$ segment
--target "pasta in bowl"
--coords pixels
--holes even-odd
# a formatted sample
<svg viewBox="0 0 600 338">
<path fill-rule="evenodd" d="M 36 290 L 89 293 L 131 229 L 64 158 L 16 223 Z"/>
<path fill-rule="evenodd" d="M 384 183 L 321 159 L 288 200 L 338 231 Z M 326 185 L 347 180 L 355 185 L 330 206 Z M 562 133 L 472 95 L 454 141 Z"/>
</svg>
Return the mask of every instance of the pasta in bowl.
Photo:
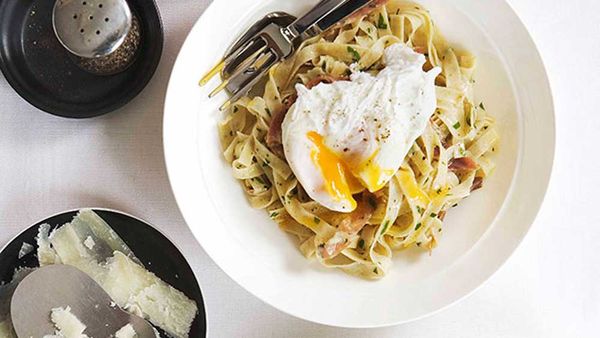
<svg viewBox="0 0 600 338">
<path fill-rule="evenodd" d="M 266 210 L 281 229 L 297 237 L 300 250 L 306 258 L 315 258 L 326 267 L 338 268 L 350 274 L 369 279 L 384 278 L 392 264 L 392 255 L 413 245 L 430 252 L 436 247 L 443 230 L 443 221 L 448 211 L 481 187 L 494 168 L 494 155 L 499 138 L 494 117 L 474 97 L 476 58 L 467 51 L 452 46 L 445 40 L 426 9 L 412 2 L 391 0 L 367 13 L 304 43 L 293 57 L 277 65 L 271 70 L 261 95 L 246 97 L 234 103 L 218 129 L 225 158 L 232 165 L 235 178 L 239 179 L 253 207 Z M 325 139 L 320 161 L 314 155 L 319 148 L 310 135 Z M 381 162 L 385 170 L 377 169 Z"/>
<path fill-rule="evenodd" d="M 219 113 L 219 107 L 228 97 L 224 94 L 208 100 L 208 90 L 198 87 L 198 79 L 213 65 L 239 33 L 269 12 L 283 11 L 297 15 L 304 13 L 318 1 L 256 0 L 236 0 L 234 7 L 230 1 L 215 0 L 191 31 L 175 63 L 166 97 L 163 135 L 167 170 L 177 204 L 191 232 L 211 259 L 230 277 L 253 295 L 285 313 L 314 322 L 343 327 L 372 327 L 392 325 L 416 319 L 445 307 L 468 295 L 492 275 L 512 253 L 528 231 L 543 200 L 552 165 L 554 144 L 554 121 L 552 99 L 543 64 L 525 28 L 504 0 L 419 1 L 455 52 L 464 66 L 470 54 L 476 56 L 476 68 L 461 68 L 461 73 L 472 70 L 472 105 L 489 125 L 483 132 L 494 129 L 499 137 L 495 151 L 485 153 L 490 165 L 479 163 L 474 177 L 482 177 L 483 186 L 446 213 L 430 255 L 428 242 L 414 243 L 400 250 L 387 243 L 393 251 L 384 275 L 362 268 L 357 278 L 323 265 L 317 256 L 320 242 L 314 243 L 314 255 L 308 261 L 303 254 L 310 229 L 301 224 L 292 225 L 303 237 L 280 230 L 280 216 L 289 219 L 287 208 L 276 201 L 261 210 L 253 207 L 267 204 L 261 198 L 248 197 L 246 184 L 254 183 L 260 196 L 261 183 L 235 179 L 224 152 L 229 144 L 220 131 L 233 112 Z M 347 59 L 334 63 L 342 68 L 342 79 L 326 79 L 313 87 L 305 99 L 342 88 L 377 82 L 387 65 L 380 56 L 371 69 L 354 69 L 349 80 L 344 70 L 356 63 L 347 46 L 338 49 Z M 387 185 L 372 194 L 366 187 L 362 192 L 380 197 L 372 223 L 381 225 L 390 184 L 399 185 L 395 170 Z M 302 206 L 310 200 L 327 203 L 327 195 L 316 196 L 294 172 L 298 186 L 295 197 Z M 337 154 L 334 141 L 323 129 L 313 128 L 322 137 L 324 154 L 328 149 Z M 283 155 L 262 139 L 260 143 L 292 169 L 284 148 Z M 251 135 L 255 117 L 247 108 L 237 107 L 249 120 L 244 135 Z M 405 213 L 408 219 L 396 219 L 395 226 L 402 221 L 416 225 L 409 217 L 414 211 L 403 202 L 397 214 Z M 306 130 L 293 135 L 305 145 L 314 145 Z M 303 175 L 322 172 L 310 157 Z M 420 173 L 409 163 L 417 186 L 429 195 L 432 191 L 420 185 Z M 447 131 L 464 137 L 469 126 L 461 119 L 459 128 Z M 344 251 L 356 250 L 367 234 L 361 233 Z M 270 126 L 269 113 L 256 107 L 254 111 L 266 122 L 260 129 Z M 297 90 L 295 83 L 280 91 L 282 101 Z M 368 52 L 353 41 L 349 45 L 366 61 Z M 339 222 L 323 214 L 318 223 L 335 227 Z M 432 69 L 422 68 L 420 74 L 412 66 L 409 73 L 421 78 Z M 262 85 L 246 102 L 259 96 L 266 103 Z M 427 50 L 413 49 L 405 40 L 403 45 L 426 58 Z M 364 266 L 388 259 L 384 254 L 366 262 Z M 393 71 L 386 81 L 406 79 Z M 372 148 L 357 148 L 355 153 L 367 155 Z M 394 150 L 392 157 L 401 156 L 403 169 L 405 155 Z M 359 207 L 363 193 L 352 196 Z M 379 25 L 379 16 L 375 14 L 369 22 Z M 308 79 L 296 78 L 308 90 Z M 327 109 L 313 124 L 333 112 Z M 403 44 L 390 42 L 383 47 L 383 54 L 388 47 Z M 319 207 L 313 214 L 332 213 Z M 407 117 L 419 111 L 406 108 Z M 354 264 L 340 256 L 345 267 Z M 381 159 L 382 169 L 388 169 L 386 160 Z M 300 66 L 298 75 L 310 71 Z M 363 81 L 352 81 L 355 72 Z M 255 153 L 254 147 L 247 146 L 247 152 Z M 380 130 L 376 125 L 369 125 L 372 131 Z M 297 155 L 310 156 L 310 150 Z M 283 207 L 281 214 L 272 214 Z M 344 99 L 337 104 L 353 101 Z M 272 116 L 278 111 L 269 109 Z"/>
</svg>

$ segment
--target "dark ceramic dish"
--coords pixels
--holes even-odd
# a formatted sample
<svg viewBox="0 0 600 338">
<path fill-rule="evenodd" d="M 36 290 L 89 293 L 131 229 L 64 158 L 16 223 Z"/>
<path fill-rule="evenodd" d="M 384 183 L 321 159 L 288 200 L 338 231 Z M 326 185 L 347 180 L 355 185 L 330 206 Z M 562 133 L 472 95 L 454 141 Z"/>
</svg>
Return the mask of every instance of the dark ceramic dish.
<svg viewBox="0 0 600 338">
<path fill-rule="evenodd" d="M 120 108 L 132 99 L 145 87 L 152 77 L 159 63 L 163 46 L 163 28 L 156 4 L 153 0 L 127 0 L 133 13 L 139 19 L 141 32 L 141 41 L 135 60 L 125 71 L 114 75 L 95 75 L 84 70 L 77 65 L 77 59 L 64 48 L 60 44 L 54 33 L 52 25 L 52 10 L 55 0 L 0 0 L 0 68 L 9 83 L 23 98 L 36 107 L 51 114 L 73 118 L 86 118 L 101 115 Z"/>
<path fill-rule="evenodd" d="M 163 280 L 185 294 L 197 303 L 199 312 L 192 325 L 190 337 L 205 337 L 207 329 L 206 316 L 202 294 L 198 283 L 191 268 L 179 250 L 164 235 L 148 224 L 140 220 L 119 212 L 99 209 L 93 209 L 97 214 L 107 222 L 124 241 L 147 268 Z M 51 217 L 37 223 L 20 234 L 5 247 L 0 253 L 0 283 L 10 281 L 16 268 L 22 267 L 38 267 L 36 253 L 37 249 L 20 259 L 18 257 L 20 249 L 25 242 L 36 246 L 35 238 L 38 232 L 39 225 L 46 223 L 50 224 L 53 229 L 72 220 L 78 211 L 69 211 Z M 161 337 L 168 337 L 161 331 Z"/>
</svg>

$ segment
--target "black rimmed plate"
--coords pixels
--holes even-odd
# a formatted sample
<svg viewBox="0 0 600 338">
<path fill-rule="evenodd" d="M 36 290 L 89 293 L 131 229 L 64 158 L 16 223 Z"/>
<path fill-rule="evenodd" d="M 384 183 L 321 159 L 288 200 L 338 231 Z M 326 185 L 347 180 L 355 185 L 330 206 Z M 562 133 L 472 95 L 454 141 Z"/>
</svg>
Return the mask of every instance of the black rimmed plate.
<svg viewBox="0 0 600 338">
<path fill-rule="evenodd" d="M 141 42 L 135 61 L 123 72 L 110 76 L 95 75 L 84 70 L 76 64 L 76 60 L 59 42 L 54 33 L 52 26 L 52 10 L 55 0 L 0 0 L 0 68 L 11 85 L 25 100 L 42 110 L 55 115 L 73 118 L 86 118 L 101 115 L 120 108 L 136 96 L 147 84 L 152 77 L 160 60 L 163 44 L 163 32 L 161 19 L 154 0 L 128 0 L 132 12 L 139 18 L 141 29 Z"/>
<path fill-rule="evenodd" d="M 197 303 L 199 312 L 192 325 L 190 337 L 205 337 L 207 329 L 206 316 L 202 294 L 198 283 L 191 268 L 184 257 L 171 241 L 149 224 L 141 220 L 117 211 L 98 209 L 93 209 L 123 240 L 146 267 L 164 281 L 185 294 Z M 0 282 L 10 282 L 15 270 L 21 267 L 38 267 L 36 253 L 37 249 L 35 238 L 38 232 L 38 228 L 41 224 L 48 223 L 53 229 L 72 220 L 79 210 L 74 210 L 52 216 L 35 224 L 24 231 L 9 243 L 0 253 Z M 33 245 L 36 249 L 19 260 L 19 252 L 24 242 Z M 168 337 L 161 331 L 161 337 Z"/>
</svg>

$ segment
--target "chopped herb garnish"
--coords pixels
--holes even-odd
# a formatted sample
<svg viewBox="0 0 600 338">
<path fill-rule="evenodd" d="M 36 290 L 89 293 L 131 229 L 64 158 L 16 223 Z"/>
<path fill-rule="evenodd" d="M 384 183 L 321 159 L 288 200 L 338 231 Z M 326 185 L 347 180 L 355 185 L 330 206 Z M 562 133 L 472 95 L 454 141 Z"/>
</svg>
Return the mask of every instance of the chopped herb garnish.
<svg viewBox="0 0 600 338">
<path fill-rule="evenodd" d="M 319 224 L 321 220 L 319 219 L 321 218 L 315 217 L 314 218 L 314 222 L 317 224 Z"/>
<path fill-rule="evenodd" d="M 424 210 L 419 206 L 416 206 L 417 212 L 420 214 L 422 214 Z"/>
<path fill-rule="evenodd" d="M 457 122 L 457 123 L 453 125 L 454 130 L 455 129 L 459 129 L 461 125 L 460 122 Z"/>
<path fill-rule="evenodd" d="M 442 190 L 440 187 L 437 191 L 438 196 L 440 193 L 441 195 Z"/>
<path fill-rule="evenodd" d="M 378 274 L 378 268 L 377 267 L 372 271 L 376 274 Z"/>
<path fill-rule="evenodd" d="M 421 246 L 421 242 L 417 242 L 416 245 L 420 247 Z"/>
<path fill-rule="evenodd" d="M 233 111 L 235 113 L 240 109 L 236 106 L 234 106 Z"/>
<path fill-rule="evenodd" d="M 353 48 L 354 47 L 348 46 L 347 49 L 348 52 L 352 55 L 354 63 L 360 61 L 361 57 L 361 56 L 358 51 Z"/>
<path fill-rule="evenodd" d="M 380 13 L 378 21 L 378 23 L 377 27 L 380 29 L 387 29 L 388 27 L 388 25 L 386 24 L 384 16 Z"/>
<path fill-rule="evenodd" d="M 458 206 L 458 204 L 455 204 L 451 206 L 453 207 L 453 208 Z"/>
<path fill-rule="evenodd" d="M 437 217 L 437 214 L 436 213 L 432 213 L 431 212 L 430 217 L 435 218 Z"/>
<path fill-rule="evenodd" d="M 418 223 L 415 227 L 415 231 L 419 229 L 420 227 L 421 229 L 422 223 Z"/>
<path fill-rule="evenodd" d="M 278 216 L 280 214 L 277 212 L 272 212 L 270 215 L 271 218 L 274 218 Z"/>
<path fill-rule="evenodd" d="M 365 242 L 364 239 L 360 239 L 358 242 L 358 246 L 360 249 L 364 249 Z"/>
<path fill-rule="evenodd" d="M 486 110 L 483 102 L 481 102 L 479 106 L 482 110 Z"/>
<path fill-rule="evenodd" d="M 383 223 L 383 228 L 381 233 L 384 234 L 385 234 L 388 228 L 390 222 L 391 221 L 387 220 Z"/>
</svg>

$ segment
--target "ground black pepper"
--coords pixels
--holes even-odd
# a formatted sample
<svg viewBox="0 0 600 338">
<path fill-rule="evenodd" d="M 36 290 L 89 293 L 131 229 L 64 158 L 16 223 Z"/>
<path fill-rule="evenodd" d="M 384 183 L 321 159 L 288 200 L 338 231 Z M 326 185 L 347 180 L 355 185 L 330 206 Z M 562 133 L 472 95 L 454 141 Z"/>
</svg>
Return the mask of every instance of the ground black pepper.
<svg viewBox="0 0 600 338">
<path fill-rule="evenodd" d="M 141 41 L 141 30 L 139 20 L 133 15 L 131 30 L 130 30 L 121 46 L 111 54 L 102 57 L 92 58 L 77 58 L 77 64 L 83 69 L 91 73 L 99 75 L 111 75 L 122 72 L 132 64 L 134 60 Z"/>
</svg>

